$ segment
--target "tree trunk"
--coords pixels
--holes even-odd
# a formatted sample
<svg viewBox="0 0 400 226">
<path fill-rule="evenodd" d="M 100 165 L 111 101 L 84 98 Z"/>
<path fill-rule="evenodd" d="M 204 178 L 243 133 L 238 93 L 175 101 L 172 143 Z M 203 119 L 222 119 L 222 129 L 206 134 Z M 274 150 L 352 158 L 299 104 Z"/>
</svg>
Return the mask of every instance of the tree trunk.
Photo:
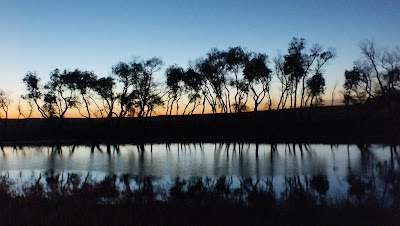
<svg viewBox="0 0 400 226">
<path fill-rule="evenodd" d="M 89 120 L 91 117 L 90 110 L 89 109 L 89 105 L 85 97 L 82 95 L 82 97 L 84 101 L 88 115 Z"/>
<path fill-rule="evenodd" d="M 295 91 L 294 95 L 295 93 L 294 100 L 294 109 L 296 109 L 297 105 L 296 107 L 297 103 L 297 93 L 298 85 L 298 81 L 296 81 L 295 87 Z"/>
</svg>

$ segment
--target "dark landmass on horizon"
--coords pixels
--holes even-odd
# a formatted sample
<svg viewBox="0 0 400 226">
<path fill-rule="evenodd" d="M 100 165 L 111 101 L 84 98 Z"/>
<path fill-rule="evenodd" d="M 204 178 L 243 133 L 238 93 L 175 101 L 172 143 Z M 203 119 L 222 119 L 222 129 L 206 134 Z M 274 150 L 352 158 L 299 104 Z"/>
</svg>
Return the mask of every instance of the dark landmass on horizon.
<svg viewBox="0 0 400 226">
<path fill-rule="evenodd" d="M 60 145 L 67 144 L 83 145 L 100 144 L 131 144 L 154 143 L 201 142 L 244 142 L 267 143 L 314 143 L 337 144 L 374 143 L 396 144 L 400 139 L 400 120 L 384 110 L 368 109 L 368 106 L 348 106 L 328 106 L 322 107 L 264 111 L 223 114 L 211 114 L 162 116 L 126 118 L 104 118 L 88 119 L 82 118 L 22 119 L 14 119 L 0 120 L 1 131 L 0 144 L 5 145 L 43 145 L 56 144 Z"/>
</svg>

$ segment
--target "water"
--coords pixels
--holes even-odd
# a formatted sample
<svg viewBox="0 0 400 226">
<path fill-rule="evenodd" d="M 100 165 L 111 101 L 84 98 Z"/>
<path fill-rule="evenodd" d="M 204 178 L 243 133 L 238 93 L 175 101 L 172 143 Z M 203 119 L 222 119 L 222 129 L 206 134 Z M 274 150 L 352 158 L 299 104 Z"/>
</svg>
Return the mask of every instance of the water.
<svg viewBox="0 0 400 226">
<path fill-rule="evenodd" d="M 345 194 L 349 189 L 349 177 L 353 176 L 366 183 L 373 182 L 376 186 L 375 193 L 383 193 L 387 180 L 387 172 L 394 172 L 399 175 L 400 170 L 399 146 L 371 145 L 325 145 L 281 144 L 276 145 L 264 144 L 201 144 L 149 144 L 142 146 L 128 145 L 110 146 L 102 145 L 94 147 L 88 146 L 34 147 L 4 147 L 0 154 L 0 174 L 7 174 L 22 181 L 37 178 L 39 174 L 50 171 L 62 173 L 72 172 L 84 175 L 88 173 L 100 178 L 108 174 L 126 174 L 144 176 L 152 176 L 157 183 L 170 183 L 173 178 L 180 177 L 186 178 L 195 177 L 209 177 L 232 176 L 236 178 L 250 177 L 264 179 L 272 179 L 278 193 L 282 189 L 285 179 L 299 176 L 301 178 L 311 178 L 316 175 L 325 175 L 329 182 L 328 195 Z"/>
</svg>

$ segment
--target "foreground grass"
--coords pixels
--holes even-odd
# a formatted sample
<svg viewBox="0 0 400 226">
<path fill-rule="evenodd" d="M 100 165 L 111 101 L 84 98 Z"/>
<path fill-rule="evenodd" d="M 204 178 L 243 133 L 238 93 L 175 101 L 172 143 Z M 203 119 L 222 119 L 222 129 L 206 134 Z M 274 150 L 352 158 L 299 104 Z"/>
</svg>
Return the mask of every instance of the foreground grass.
<svg viewBox="0 0 400 226">
<path fill-rule="evenodd" d="M 381 205 L 377 198 L 368 193 L 358 194 L 353 197 L 357 201 L 351 201 L 347 198 L 338 198 L 331 200 L 324 196 L 324 180 L 314 179 L 305 184 L 297 178 L 287 178 L 284 190 L 279 198 L 274 194 L 272 184 L 268 181 L 261 181 L 249 178 L 242 178 L 239 187 L 233 188 L 229 177 L 222 177 L 214 179 L 206 178 L 181 179 L 177 177 L 170 189 L 161 189 L 154 187 L 151 178 L 132 177 L 128 175 L 117 176 L 111 175 L 100 181 L 95 181 L 72 174 L 62 180 L 59 175 L 48 174 L 29 184 L 22 185 L 22 193 L 16 193 L 13 189 L 15 182 L 6 176 L 0 177 L 0 225 L 7 225 L 263 225 L 267 224 L 280 225 L 304 224 L 311 225 L 396 225 L 400 220 L 400 208 L 397 204 Z"/>
</svg>

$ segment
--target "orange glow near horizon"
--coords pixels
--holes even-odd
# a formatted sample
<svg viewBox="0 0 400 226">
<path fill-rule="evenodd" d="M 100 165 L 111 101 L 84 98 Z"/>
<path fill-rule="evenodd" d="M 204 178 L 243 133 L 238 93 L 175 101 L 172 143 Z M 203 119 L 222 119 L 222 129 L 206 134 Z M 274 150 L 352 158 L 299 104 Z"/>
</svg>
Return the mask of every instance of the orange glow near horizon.
<svg viewBox="0 0 400 226">
<path fill-rule="evenodd" d="M 8 119 L 23 119 L 28 116 L 29 111 L 26 106 L 22 108 L 23 115 L 19 115 L 17 107 L 13 105 L 14 106 L 10 106 L 8 114 Z M 78 110 L 73 108 L 68 110 L 65 116 L 67 118 L 85 118 L 79 114 Z M 153 116 L 166 115 L 166 107 L 159 107 L 155 109 L 155 113 L 152 114 Z M 30 118 L 42 118 L 42 117 L 35 107 Z M 202 114 L 202 106 L 198 106 L 192 114 Z M 185 107 L 185 104 L 180 103 L 178 112 L 181 116 Z M 343 100 L 337 97 L 332 105 L 341 105 Z M 253 111 L 254 105 L 250 102 L 248 105 L 248 111 Z M 207 105 L 205 109 L 204 113 L 211 113 L 211 107 Z M 2 110 L 0 110 L 0 118 L 5 120 L 5 112 Z M 259 108 L 260 111 L 267 110 L 265 104 L 261 104 Z M 325 106 L 331 106 L 331 100 L 325 100 Z M 277 102 L 273 100 L 272 109 L 276 109 Z M 191 110 L 193 105 L 190 105 L 186 111 L 186 116 Z M 176 115 L 176 107 L 174 104 L 174 108 L 171 115 Z M 81 112 L 86 116 L 86 110 L 81 109 Z M 91 118 L 99 118 L 92 114 L 91 114 Z M 221 111 L 217 111 L 218 113 Z"/>
</svg>

